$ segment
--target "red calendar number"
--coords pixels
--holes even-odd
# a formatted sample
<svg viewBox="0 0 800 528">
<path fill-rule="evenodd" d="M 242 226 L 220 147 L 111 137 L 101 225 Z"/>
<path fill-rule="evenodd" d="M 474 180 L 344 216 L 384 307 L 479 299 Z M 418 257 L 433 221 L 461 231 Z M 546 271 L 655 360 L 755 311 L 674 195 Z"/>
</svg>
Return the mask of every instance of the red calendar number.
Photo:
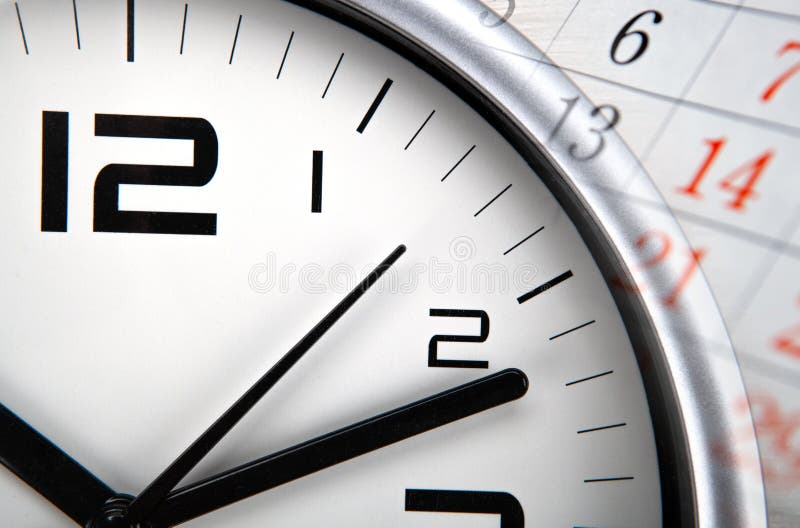
<svg viewBox="0 0 800 528">
<path fill-rule="evenodd" d="M 798 358 L 800 358 L 800 323 L 785 330 L 776 336 L 773 340 L 773 345 L 776 350 L 782 353 Z"/>
<path fill-rule="evenodd" d="M 785 413 L 780 407 L 779 403 L 773 396 L 766 394 L 755 394 L 750 396 L 750 407 L 753 413 L 754 423 L 761 444 L 771 456 L 762 459 L 762 469 L 765 477 L 772 485 L 796 486 L 800 479 L 800 421 L 800 413 Z M 747 405 L 743 401 L 739 407 L 741 412 L 746 412 Z"/>
<path fill-rule="evenodd" d="M 718 187 L 735 195 L 726 205 L 731 209 L 738 211 L 743 211 L 747 200 L 756 197 L 755 187 L 769 163 L 776 153 L 772 150 L 767 150 L 760 155 L 741 165 L 719 181 Z M 699 168 L 688 185 L 675 189 L 680 193 L 699 199 L 704 198 L 699 188 L 728 141 L 725 137 L 716 139 L 706 139 L 705 143 L 709 146 L 709 152 Z"/>
<path fill-rule="evenodd" d="M 734 410 L 741 416 L 746 416 L 752 411 L 753 423 L 763 455 L 760 459 L 757 454 L 737 451 L 736 446 L 729 448 L 727 443 L 714 442 L 712 449 L 718 460 L 724 464 L 748 470 L 757 475 L 762 475 L 770 486 L 793 489 L 800 485 L 800 413 L 787 413 L 782 409 L 778 400 L 770 394 L 756 393 L 750 395 L 749 402 L 743 398 L 734 402 Z M 753 439 L 753 427 L 748 424 L 742 426 L 735 431 L 733 439 L 735 444 L 750 445 Z"/>
<path fill-rule="evenodd" d="M 668 234 L 658 231 L 651 231 L 643 234 L 636 241 L 635 246 L 639 252 L 643 254 L 644 260 L 636 267 L 631 270 L 634 274 L 639 271 L 657 266 L 666 262 L 669 257 L 673 255 L 673 244 Z M 662 297 L 662 302 L 667 306 L 672 308 L 677 305 L 680 295 L 684 291 L 688 284 L 699 268 L 700 261 L 706 254 L 706 249 L 696 249 L 688 252 L 686 262 L 676 284 L 666 296 Z M 612 283 L 629 291 L 644 291 L 644 287 L 638 284 L 631 284 L 618 278 Z"/>
<path fill-rule="evenodd" d="M 773 81 L 764 91 L 761 95 L 761 101 L 765 103 L 770 101 L 781 86 L 785 83 L 794 75 L 800 72 L 800 62 L 798 62 Z M 780 57 L 791 51 L 800 51 L 800 41 L 788 41 L 778 50 L 777 55 Z"/>
<path fill-rule="evenodd" d="M 693 276 L 697 272 L 701 260 L 706 254 L 706 249 L 692 249 L 690 252 L 689 257 L 681 275 L 676 285 L 668 296 L 663 299 L 664 304 L 670 307 L 676 306 L 680 294 L 685 288 Z"/>
<path fill-rule="evenodd" d="M 780 334 L 773 340 L 773 344 L 776 350 L 782 353 L 784 353 L 800 359 L 800 323 L 788 329 Z"/>
</svg>

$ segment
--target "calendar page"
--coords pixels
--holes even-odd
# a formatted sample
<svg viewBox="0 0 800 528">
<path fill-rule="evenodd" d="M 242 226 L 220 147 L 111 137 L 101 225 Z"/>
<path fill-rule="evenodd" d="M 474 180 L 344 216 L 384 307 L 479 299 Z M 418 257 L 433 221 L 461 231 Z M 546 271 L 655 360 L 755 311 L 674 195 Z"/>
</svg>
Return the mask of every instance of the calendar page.
<svg viewBox="0 0 800 528">
<path fill-rule="evenodd" d="M 546 57 L 520 57 L 520 68 L 525 61 L 563 70 L 594 103 L 605 124 L 621 134 L 659 189 L 693 246 L 692 254 L 673 254 L 667 234 L 645 232 L 637 243 L 643 251 L 643 265 L 651 266 L 668 261 L 686 270 L 670 301 L 678 306 L 680 292 L 700 270 L 710 283 L 735 347 L 749 393 L 760 446 L 771 527 L 800 526 L 800 173 L 800 3 L 793 0 L 558 0 L 497 0 L 486 2 L 490 9 L 481 21 L 489 27 L 511 22 L 546 53 Z M 635 169 L 628 187 L 616 190 L 637 201 Z M 736 460 L 738 464 L 755 466 L 754 461 Z"/>
</svg>

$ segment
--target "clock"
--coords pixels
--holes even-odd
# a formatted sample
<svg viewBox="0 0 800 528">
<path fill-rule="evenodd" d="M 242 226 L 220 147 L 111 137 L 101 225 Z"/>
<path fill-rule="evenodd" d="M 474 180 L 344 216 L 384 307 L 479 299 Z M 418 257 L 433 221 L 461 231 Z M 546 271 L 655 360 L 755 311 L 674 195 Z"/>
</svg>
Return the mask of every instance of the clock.
<svg viewBox="0 0 800 528">
<path fill-rule="evenodd" d="M 685 244 L 668 210 L 652 212 L 657 193 L 612 127 L 620 117 L 611 107 L 594 105 L 557 70 L 517 64 L 513 57 L 542 54 L 476 1 L 150 1 L 57 3 L 33 0 L 3 4 L 0 60 L 9 74 L 2 88 L 2 210 L 4 251 L 0 374 L 1 508 L 6 523 L 15 527 L 158 528 L 170 526 L 497 526 L 764 526 L 761 481 L 730 460 L 758 457 L 749 414 L 730 410 L 723 402 L 744 394 L 737 366 L 714 301 L 700 274 L 657 265 L 659 233 Z M 624 199 L 612 191 L 624 183 L 630 191 Z M 641 210 L 630 194 L 651 204 Z"/>
</svg>

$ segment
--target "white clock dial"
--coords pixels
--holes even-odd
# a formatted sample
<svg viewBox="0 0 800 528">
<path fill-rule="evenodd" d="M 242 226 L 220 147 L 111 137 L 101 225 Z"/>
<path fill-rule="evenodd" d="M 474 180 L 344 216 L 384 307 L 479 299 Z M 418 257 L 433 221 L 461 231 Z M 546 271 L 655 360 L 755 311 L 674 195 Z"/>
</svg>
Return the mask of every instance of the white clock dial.
<svg viewBox="0 0 800 528">
<path fill-rule="evenodd" d="M 407 60 L 374 41 L 319 14 L 284 2 L 137 1 L 131 14 L 123 2 L 52 2 L 2 3 L 0 66 L 9 74 L 0 89 L 0 139 L 8 154 L 0 158 L 3 296 L 0 302 L 0 400 L 117 492 L 136 494 L 398 245 L 408 248 L 385 274 L 182 482 L 189 483 L 411 402 L 510 368 L 525 372 L 530 384 L 524 396 L 281 485 L 189 522 L 189 526 L 497 526 L 497 514 L 424 512 L 428 500 L 504 505 L 508 523 L 518 503 L 528 526 L 661 526 L 662 513 L 659 465 L 650 412 L 637 360 L 606 282 L 574 225 L 539 177 L 504 138 L 459 97 Z M 0 506 L 5 524 L 19 528 L 75 524 L 8 471 L 0 475 Z M 134 32 L 124 22 L 135 15 Z"/>
</svg>

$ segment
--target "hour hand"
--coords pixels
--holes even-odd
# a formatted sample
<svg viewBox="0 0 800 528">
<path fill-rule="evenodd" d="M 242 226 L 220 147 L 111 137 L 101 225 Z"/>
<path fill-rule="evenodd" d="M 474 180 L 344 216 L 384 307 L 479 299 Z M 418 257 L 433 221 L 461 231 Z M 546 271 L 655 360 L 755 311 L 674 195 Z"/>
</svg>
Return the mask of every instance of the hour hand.
<svg viewBox="0 0 800 528">
<path fill-rule="evenodd" d="M 86 524 L 115 492 L 59 448 L 39 433 L 5 406 L 0 403 L 0 463 L 1 463 L 81 526 Z"/>
<path fill-rule="evenodd" d="M 455 421 L 522 397 L 528 389 L 528 378 L 519 369 L 507 369 L 381 414 L 278 452 L 171 493 L 156 509 L 148 520 L 157 526 L 170 526 L 184 522 L 232 503 L 359 456 Z"/>
</svg>

